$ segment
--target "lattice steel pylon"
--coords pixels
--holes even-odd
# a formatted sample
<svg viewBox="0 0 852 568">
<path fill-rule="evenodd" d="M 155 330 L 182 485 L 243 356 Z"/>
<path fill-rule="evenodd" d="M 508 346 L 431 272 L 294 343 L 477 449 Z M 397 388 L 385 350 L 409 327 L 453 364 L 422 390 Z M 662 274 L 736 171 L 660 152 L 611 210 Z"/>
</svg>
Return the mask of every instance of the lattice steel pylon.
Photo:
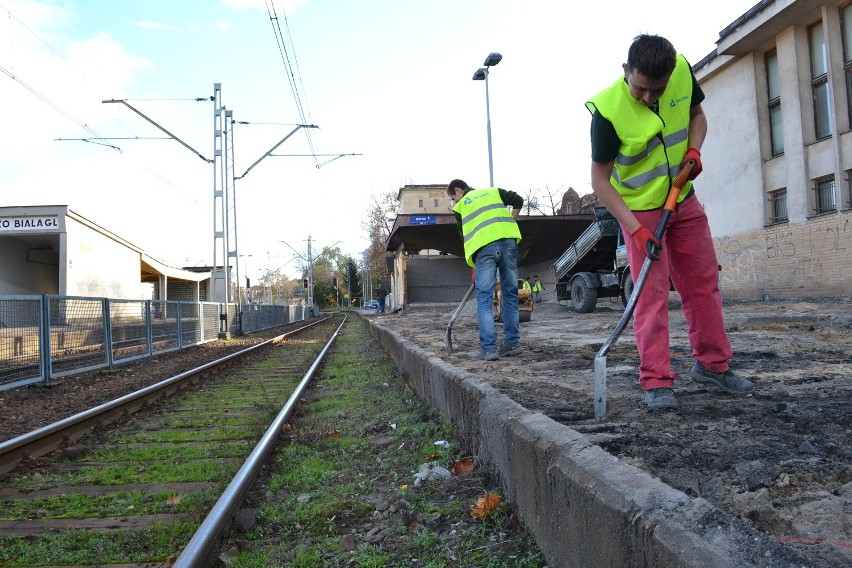
<svg viewBox="0 0 852 568">
<path fill-rule="evenodd" d="M 223 319 L 221 317 L 220 333 L 228 334 L 227 307 L 231 302 L 230 285 L 230 263 L 231 253 L 229 245 L 229 232 L 228 176 L 225 129 L 222 125 L 225 121 L 225 111 L 221 101 L 221 83 L 213 83 L 214 90 L 212 99 L 214 104 L 213 121 L 213 260 L 211 276 L 213 297 L 223 299 L 226 306 Z M 221 251 L 221 267 L 219 261 Z"/>
<path fill-rule="evenodd" d="M 237 286 L 236 295 L 237 313 L 240 314 L 242 310 L 242 303 L 239 292 L 239 286 L 240 278 L 238 256 L 238 239 L 236 205 L 236 183 L 235 160 L 233 130 L 233 111 L 224 108 L 223 134 L 225 159 L 224 157 L 225 174 L 224 178 L 225 194 L 225 245 L 227 252 L 228 275 L 230 276 L 231 258 L 233 261 Z M 229 304 L 230 302 L 231 281 L 228 277 L 228 293 L 226 297 Z"/>
</svg>

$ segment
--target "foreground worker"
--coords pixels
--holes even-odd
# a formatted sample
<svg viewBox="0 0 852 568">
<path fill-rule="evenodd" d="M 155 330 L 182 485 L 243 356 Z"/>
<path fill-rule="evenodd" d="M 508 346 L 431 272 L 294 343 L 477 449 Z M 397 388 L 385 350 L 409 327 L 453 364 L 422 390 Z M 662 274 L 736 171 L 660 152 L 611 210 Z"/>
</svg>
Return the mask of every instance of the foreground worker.
<svg viewBox="0 0 852 568">
<path fill-rule="evenodd" d="M 677 406 L 673 388 L 677 374 L 672 370 L 669 344 L 668 313 L 669 277 L 680 295 L 695 361 L 690 375 L 696 382 L 714 386 L 731 394 L 747 394 L 753 390 L 753 384 L 730 370 L 731 346 L 724 327 L 718 277 L 718 266 L 707 217 L 690 180 L 684 186 L 661 243 L 654 236 L 673 179 L 686 161 L 693 161 L 691 181 L 702 172 L 700 152 L 707 130 L 707 120 L 701 106 L 704 96 L 685 58 L 677 53 L 669 41 L 660 36 L 640 35 L 635 38 L 629 49 L 623 77 L 585 103 L 592 115 L 591 134 L 592 156 L 591 178 L 594 193 L 619 222 L 626 239 L 629 264 L 634 281 L 638 276 L 650 242 L 662 247 L 659 261 L 653 264 L 637 302 L 633 319 L 634 331 L 640 358 L 640 387 L 646 392 L 646 404 L 652 408 L 668 408 Z"/>
<path fill-rule="evenodd" d="M 517 265 L 517 244 L 522 237 L 516 221 L 524 202 L 522 197 L 514 192 L 497 188 L 471 189 L 464 180 L 454 179 L 448 184 L 447 193 L 455 203 L 453 209 L 464 244 L 464 254 L 468 265 L 475 268 L 475 284 L 480 342 L 480 353 L 474 358 L 489 361 L 497 360 L 499 356 L 514 356 L 520 354 L 522 350 L 520 343 Z M 497 336 L 492 304 L 498 272 L 501 286 L 501 309 L 504 332 L 502 346 L 497 350 Z M 507 205 L 513 208 L 510 214 Z"/>
</svg>

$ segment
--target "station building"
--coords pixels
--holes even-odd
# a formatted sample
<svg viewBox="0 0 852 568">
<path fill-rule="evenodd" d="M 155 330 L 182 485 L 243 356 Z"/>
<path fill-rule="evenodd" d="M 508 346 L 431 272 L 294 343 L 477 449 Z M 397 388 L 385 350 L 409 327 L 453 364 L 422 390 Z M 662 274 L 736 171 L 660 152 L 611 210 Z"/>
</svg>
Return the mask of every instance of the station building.
<svg viewBox="0 0 852 568">
<path fill-rule="evenodd" d="M 706 98 L 702 105 L 708 120 L 709 131 L 702 149 L 703 174 L 696 180 L 696 189 L 707 211 L 721 266 L 721 284 L 725 298 L 746 299 L 808 297 L 849 297 L 852 292 L 852 271 L 849 267 L 852 244 L 852 52 L 852 4 L 847 0 L 762 0 L 720 32 L 716 50 L 692 65 Z"/>
<path fill-rule="evenodd" d="M 29 295 L 52 294 L 67 296 L 106 297 L 114 299 L 138 299 L 200 301 L 223 301 L 211 297 L 211 270 L 195 271 L 171 267 L 147 255 L 144 250 L 71 210 L 66 205 L 40 206 L 0 207 L 0 279 L 0 295 Z"/>
<path fill-rule="evenodd" d="M 463 244 L 452 209 L 452 202 L 446 194 L 446 184 L 404 185 L 398 192 L 399 211 L 385 247 L 390 255 L 388 268 L 391 275 L 392 308 L 414 303 L 457 303 L 462 300 L 471 283 L 471 270 L 464 258 Z M 523 237 L 519 244 L 518 269 L 519 278 L 539 274 L 546 289 L 555 290 L 555 278 L 550 266 L 590 224 L 594 218 L 593 214 L 576 211 L 571 214 L 541 216 L 520 215 L 517 221 Z"/>
</svg>

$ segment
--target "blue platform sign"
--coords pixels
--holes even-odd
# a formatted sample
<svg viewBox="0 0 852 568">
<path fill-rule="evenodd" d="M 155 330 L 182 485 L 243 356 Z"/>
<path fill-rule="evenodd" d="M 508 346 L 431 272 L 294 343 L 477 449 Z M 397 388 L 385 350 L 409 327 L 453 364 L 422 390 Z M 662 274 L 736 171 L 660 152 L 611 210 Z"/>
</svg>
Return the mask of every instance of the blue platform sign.
<svg viewBox="0 0 852 568">
<path fill-rule="evenodd" d="M 410 225 L 431 225 L 437 223 L 437 219 L 435 215 L 410 215 Z"/>
</svg>

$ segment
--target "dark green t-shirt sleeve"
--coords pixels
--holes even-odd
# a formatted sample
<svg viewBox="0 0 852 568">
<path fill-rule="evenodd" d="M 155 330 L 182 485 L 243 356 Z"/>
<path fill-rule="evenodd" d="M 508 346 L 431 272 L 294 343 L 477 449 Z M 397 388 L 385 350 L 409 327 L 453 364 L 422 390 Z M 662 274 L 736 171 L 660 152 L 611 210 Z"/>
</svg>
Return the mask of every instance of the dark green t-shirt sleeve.
<svg viewBox="0 0 852 568">
<path fill-rule="evenodd" d="M 509 190 L 500 189 L 498 188 L 499 193 L 502 200 L 505 205 L 514 207 L 512 209 L 521 209 L 524 203 L 523 197 L 513 191 Z"/>
<path fill-rule="evenodd" d="M 615 129 L 611 122 L 602 116 L 596 109 L 592 117 L 591 128 L 590 137 L 591 135 L 592 161 L 600 163 L 608 163 L 614 161 L 616 157 L 621 144 Z"/>
</svg>

